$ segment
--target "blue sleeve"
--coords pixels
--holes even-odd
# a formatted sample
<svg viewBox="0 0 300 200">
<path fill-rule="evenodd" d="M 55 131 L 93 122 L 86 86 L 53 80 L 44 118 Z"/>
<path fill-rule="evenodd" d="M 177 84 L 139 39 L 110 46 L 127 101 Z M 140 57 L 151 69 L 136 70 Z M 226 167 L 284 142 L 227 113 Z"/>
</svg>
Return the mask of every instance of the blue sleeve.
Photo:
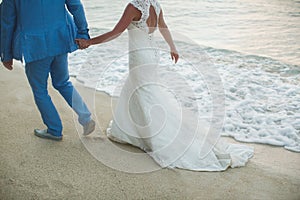
<svg viewBox="0 0 300 200">
<path fill-rule="evenodd" d="M 66 0 L 67 9 L 73 16 L 74 21 L 77 28 L 77 34 L 76 38 L 78 38 L 89 39 L 90 37 L 88 31 L 89 31 L 87 21 L 85 15 L 84 9 L 82 4 L 80 0 Z"/>
<path fill-rule="evenodd" d="M 0 34 L 1 40 L 0 38 L 1 44 L 1 58 L 2 62 L 7 61 L 13 59 L 12 48 L 13 36 L 16 24 L 16 10 L 14 2 L 14 0 L 3 0 L 1 7 L 1 36 Z"/>
<path fill-rule="evenodd" d="M 1 54 L 2 55 L 1 41 L 1 27 L 2 21 L 1 23 L 2 16 L 1 12 L 2 14 L 2 1 L 0 4 L 0 58 L 2 61 L 1 57 L 2 58 Z"/>
</svg>

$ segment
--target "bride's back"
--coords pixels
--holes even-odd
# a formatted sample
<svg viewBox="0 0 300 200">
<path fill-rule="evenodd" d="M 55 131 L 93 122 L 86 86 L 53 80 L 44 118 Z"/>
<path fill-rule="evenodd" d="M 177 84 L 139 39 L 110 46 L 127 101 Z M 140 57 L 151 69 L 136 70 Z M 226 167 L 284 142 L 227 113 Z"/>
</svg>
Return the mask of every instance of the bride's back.
<svg viewBox="0 0 300 200">
<path fill-rule="evenodd" d="M 158 19 L 160 12 L 160 7 L 159 3 L 155 0 L 132 0 L 131 3 L 140 13 L 140 17 L 139 15 L 133 22 L 138 28 L 148 28 L 148 33 L 153 33 L 158 25 Z"/>
<path fill-rule="evenodd" d="M 155 10 L 153 6 L 151 5 L 149 9 L 149 16 L 146 22 L 148 27 L 149 27 L 149 33 L 150 33 L 154 32 L 156 27 L 157 27 L 158 21 L 158 17 Z"/>
</svg>

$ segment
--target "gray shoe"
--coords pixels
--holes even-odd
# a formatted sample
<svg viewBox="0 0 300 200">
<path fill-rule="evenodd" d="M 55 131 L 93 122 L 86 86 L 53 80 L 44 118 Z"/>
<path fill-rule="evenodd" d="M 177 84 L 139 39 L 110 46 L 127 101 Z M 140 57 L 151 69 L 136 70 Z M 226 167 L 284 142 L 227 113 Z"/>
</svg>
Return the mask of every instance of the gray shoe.
<svg viewBox="0 0 300 200">
<path fill-rule="evenodd" d="M 42 130 L 40 129 L 35 129 L 34 132 L 34 134 L 38 137 L 49 139 L 57 141 L 61 141 L 62 140 L 62 136 L 55 136 L 47 132 L 47 129 Z"/>
<path fill-rule="evenodd" d="M 83 135 L 87 136 L 88 135 L 92 133 L 95 129 L 95 121 L 91 119 L 88 123 L 83 126 Z"/>
</svg>

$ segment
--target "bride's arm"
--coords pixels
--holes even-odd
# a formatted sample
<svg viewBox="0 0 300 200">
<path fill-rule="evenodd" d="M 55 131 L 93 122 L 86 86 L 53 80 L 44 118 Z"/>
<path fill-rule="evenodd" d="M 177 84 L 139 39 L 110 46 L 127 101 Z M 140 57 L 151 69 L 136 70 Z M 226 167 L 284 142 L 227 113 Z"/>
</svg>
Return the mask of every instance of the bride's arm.
<svg viewBox="0 0 300 200">
<path fill-rule="evenodd" d="M 128 27 L 132 20 L 133 20 L 138 17 L 141 13 L 131 4 L 128 4 L 125 10 L 124 11 L 122 16 L 118 23 L 117 23 L 113 29 L 113 30 L 93 38 L 89 40 L 80 39 L 76 39 L 77 44 L 79 45 L 81 49 L 83 49 L 88 47 L 91 45 L 99 44 L 102 43 L 107 42 L 116 38 Z"/>
<path fill-rule="evenodd" d="M 170 47 L 171 55 L 172 60 L 175 60 L 175 63 L 177 63 L 179 56 L 177 51 L 173 40 L 170 32 L 167 25 L 166 24 L 164 20 L 162 9 L 159 16 L 158 24 L 160 32 L 169 46 Z"/>
</svg>

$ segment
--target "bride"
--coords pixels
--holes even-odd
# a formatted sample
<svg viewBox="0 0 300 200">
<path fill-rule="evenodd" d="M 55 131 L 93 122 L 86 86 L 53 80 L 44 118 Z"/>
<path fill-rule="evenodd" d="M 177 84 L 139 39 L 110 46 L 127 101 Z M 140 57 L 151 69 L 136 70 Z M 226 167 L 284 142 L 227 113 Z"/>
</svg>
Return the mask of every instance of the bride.
<svg viewBox="0 0 300 200">
<path fill-rule="evenodd" d="M 172 92 L 168 91 L 168 87 L 160 81 L 157 74 L 159 70 L 159 53 L 155 45 L 153 34 L 158 27 L 161 34 L 170 47 L 170 54 L 173 61 L 177 63 L 179 56 L 168 28 L 164 20 L 163 12 L 157 0 L 132 0 L 127 6 L 121 18 L 113 30 L 102 35 L 93 38 L 89 40 L 78 39 L 77 43 L 82 50 L 92 45 L 100 44 L 114 39 L 127 29 L 129 34 L 129 74 L 123 87 L 115 109 L 113 113 L 113 119 L 107 129 L 106 134 L 111 140 L 122 143 L 127 143 L 140 148 L 146 152 L 162 167 L 173 167 L 198 171 L 221 171 L 225 170 L 229 167 L 237 167 L 244 166 L 248 160 L 253 154 L 253 148 L 244 145 L 232 144 L 221 141 L 208 131 L 210 125 L 203 122 L 199 124 L 199 120 L 192 114 L 181 108 Z"/>
</svg>

